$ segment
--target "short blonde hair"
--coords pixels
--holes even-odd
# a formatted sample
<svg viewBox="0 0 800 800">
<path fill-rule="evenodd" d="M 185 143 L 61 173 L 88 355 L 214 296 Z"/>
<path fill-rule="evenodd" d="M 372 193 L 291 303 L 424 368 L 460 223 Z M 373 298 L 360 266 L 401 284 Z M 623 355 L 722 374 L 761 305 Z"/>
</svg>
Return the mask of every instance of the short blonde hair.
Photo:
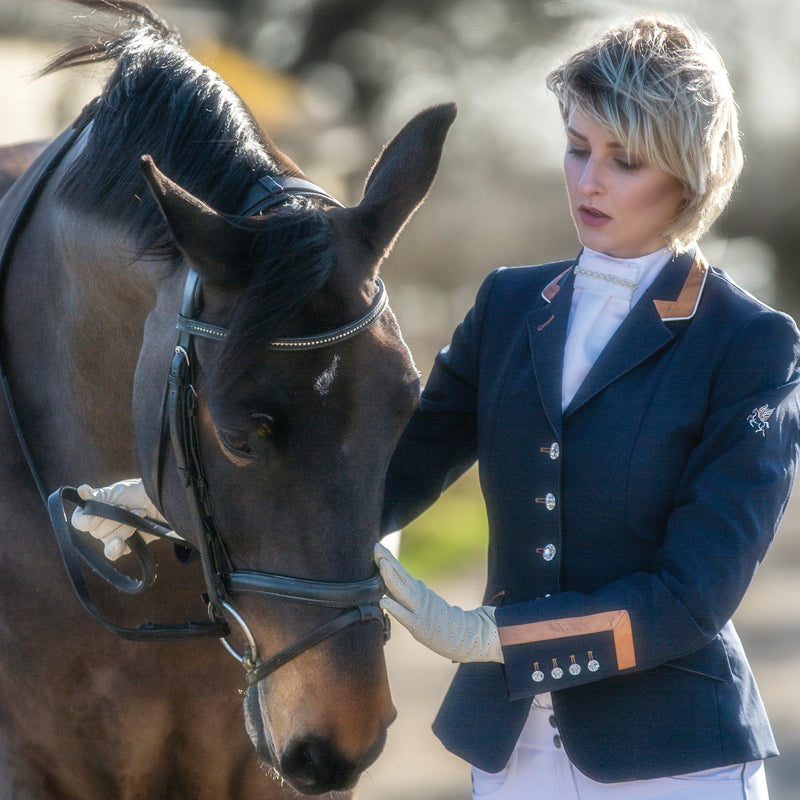
<svg viewBox="0 0 800 800">
<path fill-rule="evenodd" d="M 704 234 L 726 206 L 744 162 L 739 142 L 738 114 L 727 72 L 717 51 L 705 36 L 677 20 L 647 16 L 607 32 L 591 45 L 579 51 L 547 76 L 547 87 L 556 94 L 565 123 L 575 107 L 615 137 L 632 157 L 660 168 L 679 179 L 689 191 L 689 198 L 663 235 L 676 253 L 687 249 Z"/>
</svg>

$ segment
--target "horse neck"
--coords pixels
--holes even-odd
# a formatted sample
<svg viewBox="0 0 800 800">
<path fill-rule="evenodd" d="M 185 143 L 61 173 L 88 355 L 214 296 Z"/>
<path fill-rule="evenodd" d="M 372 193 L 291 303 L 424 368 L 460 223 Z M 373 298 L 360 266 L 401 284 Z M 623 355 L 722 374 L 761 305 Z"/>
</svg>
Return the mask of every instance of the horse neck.
<svg viewBox="0 0 800 800">
<path fill-rule="evenodd" d="M 66 483 L 93 482 L 98 485 L 136 472 L 131 425 L 132 386 L 145 317 L 153 301 L 153 291 L 143 269 L 129 263 L 133 245 L 99 219 L 88 219 L 66 209 L 46 190 L 18 242 L 8 271 L 3 300 L 4 358 L 14 401 L 22 427 L 45 483 L 52 487 Z"/>
</svg>

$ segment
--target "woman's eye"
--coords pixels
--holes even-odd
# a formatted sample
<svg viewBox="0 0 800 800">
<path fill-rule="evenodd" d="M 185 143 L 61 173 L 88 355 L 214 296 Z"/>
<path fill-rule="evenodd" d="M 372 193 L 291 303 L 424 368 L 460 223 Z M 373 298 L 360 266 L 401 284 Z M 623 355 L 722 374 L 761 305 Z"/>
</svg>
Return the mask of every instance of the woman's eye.
<svg viewBox="0 0 800 800">
<path fill-rule="evenodd" d="M 638 162 L 629 161 L 624 159 L 621 159 L 617 162 L 623 170 L 632 172 L 637 170 L 641 168 L 642 164 Z"/>
<path fill-rule="evenodd" d="M 575 157 L 584 158 L 590 155 L 589 151 L 584 148 L 573 146 L 569 146 L 567 149 L 567 154 Z"/>
</svg>

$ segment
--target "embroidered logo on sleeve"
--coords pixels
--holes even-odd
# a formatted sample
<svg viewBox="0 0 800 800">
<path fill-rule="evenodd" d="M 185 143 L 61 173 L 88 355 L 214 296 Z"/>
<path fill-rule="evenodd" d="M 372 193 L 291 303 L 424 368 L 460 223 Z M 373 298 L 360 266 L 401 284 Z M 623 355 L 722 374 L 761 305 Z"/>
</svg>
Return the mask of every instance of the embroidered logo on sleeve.
<svg viewBox="0 0 800 800">
<path fill-rule="evenodd" d="M 767 403 L 762 406 L 756 408 L 748 415 L 747 420 L 755 432 L 765 436 L 765 431 L 770 427 L 768 421 L 774 412 L 776 408 L 770 408 Z"/>
</svg>

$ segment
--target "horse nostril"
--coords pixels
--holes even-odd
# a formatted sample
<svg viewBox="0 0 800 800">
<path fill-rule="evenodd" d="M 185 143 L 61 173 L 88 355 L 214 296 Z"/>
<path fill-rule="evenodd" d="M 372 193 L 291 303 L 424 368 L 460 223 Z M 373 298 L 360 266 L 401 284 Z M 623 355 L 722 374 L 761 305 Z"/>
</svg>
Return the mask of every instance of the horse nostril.
<svg viewBox="0 0 800 800">
<path fill-rule="evenodd" d="M 286 748 L 280 759 L 280 769 L 283 774 L 298 790 L 308 794 L 319 794 L 331 791 L 340 791 L 352 788 L 357 777 L 357 768 L 353 763 L 343 757 L 325 740 L 313 738 L 294 742 Z"/>
</svg>

